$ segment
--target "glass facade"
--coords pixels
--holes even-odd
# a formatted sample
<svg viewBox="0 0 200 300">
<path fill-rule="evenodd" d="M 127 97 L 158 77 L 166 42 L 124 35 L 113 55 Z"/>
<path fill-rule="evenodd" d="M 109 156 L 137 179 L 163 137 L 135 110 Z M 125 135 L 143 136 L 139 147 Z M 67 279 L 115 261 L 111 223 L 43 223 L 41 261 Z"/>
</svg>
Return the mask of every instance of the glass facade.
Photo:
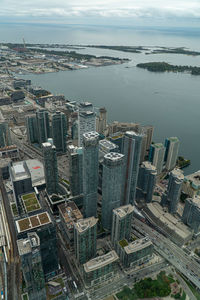
<svg viewBox="0 0 200 300">
<path fill-rule="evenodd" d="M 59 152 L 65 153 L 66 151 L 66 146 L 67 128 L 67 121 L 66 117 L 64 113 L 57 111 L 52 117 L 52 134 L 53 142 L 56 148 L 56 151 Z"/>
</svg>

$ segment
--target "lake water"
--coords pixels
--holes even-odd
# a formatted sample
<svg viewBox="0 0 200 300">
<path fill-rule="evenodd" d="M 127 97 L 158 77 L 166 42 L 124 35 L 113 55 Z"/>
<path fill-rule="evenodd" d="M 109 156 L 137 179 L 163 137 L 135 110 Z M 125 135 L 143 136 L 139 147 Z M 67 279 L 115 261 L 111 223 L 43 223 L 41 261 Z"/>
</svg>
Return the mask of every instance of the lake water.
<svg viewBox="0 0 200 300">
<path fill-rule="evenodd" d="M 119 57 L 123 57 L 131 59 L 129 63 L 121 65 L 85 69 L 55 73 L 36 75 L 30 75 L 24 76 L 31 79 L 34 85 L 39 85 L 56 94 L 63 93 L 68 100 L 90 101 L 97 107 L 105 106 L 108 112 L 108 119 L 110 122 L 114 120 L 132 122 L 140 122 L 144 124 L 150 124 L 155 125 L 154 142 L 164 142 L 165 137 L 176 136 L 181 140 L 180 154 L 192 160 L 191 166 L 185 169 L 185 174 L 200 170 L 200 77 L 182 73 L 178 74 L 174 73 L 152 73 L 142 69 L 137 68 L 136 64 L 140 62 L 157 61 L 165 61 L 173 64 L 192 65 L 200 66 L 200 57 L 194 57 L 183 55 L 175 55 L 171 54 L 165 55 L 157 55 L 134 54 L 122 52 L 90 48 L 76 51 L 82 53 L 89 53 L 99 55 L 111 55 Z M 149 46 L 185 46 L 200 51 L 199 44 L 199 33 L 195 31 L 167 31 L 145 30 L 102 28 L 76 28 L 62 27 L 64 28 L 44 27 L 40 28 L 35 26 L 29 30 L 24 28 L 21 33 L 27 42 L 54 43 L 87 44 L 130 45 L 136 46 L 138 45 Z M 14 30 L 11 35 L 7 34 L 3 39 L 7 42 L 15 32 Z M 20 40 L 16 40 L 16 35 L 14 41 L 22 42 Z M 36 39 L 36 31 L 38 35 Z"/>
</svg>

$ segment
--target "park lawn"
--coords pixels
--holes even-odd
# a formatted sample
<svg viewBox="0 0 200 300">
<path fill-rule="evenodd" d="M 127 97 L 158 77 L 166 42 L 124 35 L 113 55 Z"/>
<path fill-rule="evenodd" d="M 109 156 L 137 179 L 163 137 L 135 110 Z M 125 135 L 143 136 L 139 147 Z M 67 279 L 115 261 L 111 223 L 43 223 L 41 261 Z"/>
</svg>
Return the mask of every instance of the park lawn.
<svg viewBox="0 0 200 300">
<path fill-rule="evenodd" d="M 137 295 L 134 292 L 134 291 L 129 288 L 130 287 L 125 286 L 122 291 L 116 294 L 117 298 L 120 300 L 134 300 L 138 299 Z"/>
</svg>

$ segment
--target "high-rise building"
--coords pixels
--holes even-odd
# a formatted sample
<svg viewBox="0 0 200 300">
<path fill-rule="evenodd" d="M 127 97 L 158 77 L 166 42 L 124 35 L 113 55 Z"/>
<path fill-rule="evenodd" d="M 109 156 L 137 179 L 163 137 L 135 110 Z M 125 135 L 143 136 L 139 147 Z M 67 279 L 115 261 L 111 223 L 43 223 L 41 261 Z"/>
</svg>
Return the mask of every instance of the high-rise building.
<svg viewBox="0 0 200 300">
<path fill-rule="evenodd" d="M 97 131 L 102 134 L 104 134 L 107 126 L 107 119 L 106 114 L 107 116 L 107 112 L 105 108 L 105 107 L 99 109 L 98 125 L 98 129 Z"/>
<path fill-rule="evenodd" d="M 41 147 L 42 143 L 45 143 L 50 136 L 50 131 L 49 118 L 48 111 L 44 109 L 41 109 L 36 112 L 37 125 L 38 133 L 38 141 Z"/>
<path fill-rule="evenodd" d="M 30 144 L 33 143 L 38 143 L 38 137 L 37 120 L 36 115 L 31 115 L 26 117 L 26 121 L 27 137 L 28 141 Z"/>
<path fill-rule="evenodd" d="M 98 186 L 98 173 L 99 163 L 98 159 L 99 151 L 99 134 L 96 132 L 89 132 L 83 134 L 83 196 L 84 194 L 83 204 L 84 216 L 88 218 L 89 217 L 96 216 L 97 212 L 97 204 L 98 192 L 97 194 Z"/>
<path fill-rule="evenodd" d="M 40 240 L 40 250 L 42 261 L 42 266 L 44 273 L 45 278 L 48 278 L 54 276 L 58 270 L 58 252 L 57 243 L 56 228 L 54 224 L 53 224 L 49 215 L 46 211 L 41 213 L 35 214 L 29 217 L 19 219 L 14 223 L 16 223 L 17 235 L 18 239 L 25 238 L 27 237 L 27 233 L 32 232 L 36 232 Z"/>
<path fill-rule="evenodd" d="M 74 245 L 76 258 L 78 262 L 82 265 L 88 261 L 96 255 L 96 246 L 97 226 L 97 221 L 99 220 L 93 217 L 92 217 L 80 220 L 75 223 L 74 224 Z"/>
<path fill-rule="evenodd" d="M 57 164 L 56 147 L 50 143 L 47 142 L 42 144 L 44 161 L 44 171 L 45 175 L 46 187 L 47 192 L 49 195 L 54 194 L 58 194 L 58 171 Z"/>
<path fill-rule="evenodd" d="M 52 132 L 53 142 L 56 148 L 56 151 L 59 152 L 65 153 L 66 151 L 66 146 L 67 128 L 67 120 L 65 114 L 59 111 L 57 111 L 52 117 Z"/>
<path fill-rule="evenodd" d="M 167 170 L 173 170 L 171 169 L 175 168 L 177 159 L 178 158 L 178 154 L 180 143 L 179 139 L 176 137 L 170 137 L 165 140 L 165 148 L 166 146 L 165 159 L 166 165 L 165 166 Z"/>
<path fill-rule="evenodd" d="M 112 243 L 115 247 L 117 242 L 123 239 L 129 240 L 130 239 L 131 227 L 131 222 L 133 214 L 134 209 L 132 205 L 128 204 L 129 205 L 122 206 L 118 208 L 113 210 L 112 228 L 111 237 L 111 239 Z"/>
<path fill-rule="evenodd" d="M 170 172 L 168 185 L 167 190 L 167 191 L 162 197 L 161 204 L 164 206 L 168 206 L 169 210 L 169 212 L 173 214 L 176 213 L 178 206 L 178 204 L 180 197 L 182 185 L 184 178 L 183 172 L 179 169 L 174 169 L 174 170 Z"/>
<path fill-rule="evenodd" d="M 0 148 L 7 147 L 5 146 L 9 146 L 11 145 L 11 141 L 10 130 L 7 122 L 3 121 L 1 121 L 0 124 Z"/>
<path fill-rule="evenodd" d="M 154 128 L 152 125 L 145 125 L 147 126 L 142 126 L 142 132 L 147 136 L 146 149 L 147 150 L 149 150 L 151 145 L 153 136 Z"/>
<path fill-rule="evenodd" d="M 185 205 L 182 217 L 182 221 L 187 225 L 194 230 L 194 232 L 196 235 L 200 233 L 200 196 L 195 196 L 194 198 L 190 198 L 186 199 L 185 204 Z"/>
<path fill-rule="evenodd" d="M 142 139 L 143 135 L 142 134 L 138 134 L 132 131 L 127 131 L 124 136 L 123 145 L 123 150 L 122 152 L 125 156 L 124 180 L 124 189 L 122 193 L 122 205 L 129 204 L 127 203 L 133 204 L 135 199 L 136 193 L 136 189 L 138 176 L 140 159 L 141 149 Z"/>
<path fill-rule="evenodd" d="M 140 159 L 140 163 L 141 163 L 145 160 L 147 148 L 147 136 L 145 133 L 142 137 L 141 150 Z"/>
<path fill-rule="evenodd" d="M 83 112 L 84 111 L 93 111 L 94 110 L 93 105 L 92 103 L 85 101 L 87 102 L 80 102 L 79 105 L 79 111 Z"/>
<path fill-rule="evenodd" d="M 13 188 L 13 192 L 15 200 L 19 206 L 19 196 L 33 191 L 31 176 L 30 172 L 25 161 L 20 161 L 22 162 L 13 162 L 10 166 L 10 173 L 11 183 Z"/>
<path fill-rule="evenodd" d="M 101 219 L 103 228 L 108 229 L 106 230 L 111 230 L 112 222 L 112 215 L 113 209 L 120 207 L 122 189 L 123 185 L 123 175 L 124 159 L 124 155 L 120 154 L 121 153 L 110 152 L 104 156 L 103 167 L 102 191 L 102 215 Z"/>
<path fill-rule="evenodd" d="M 158 175 L 162 173 L 164 161 L 165 149 L 164 145 L 161 143 L 155 143 L 157 144 L 152 144 L 150 148 L 149 157 L 149 161 L 156 167 L 157 173 Z"/>
<path fill-rule="evenodd" d="M 141 189 L 143 196 L 148 204 L 150 201 L 151 203 L 152 199 L 153 193 L 156 182 L 156 176 L 157 174 L 156 167 L 151 164 L 150 162 L 146 161 L 142 163 L 142 164 L 139 171 L 138 182 L 138 188 Z"/>
<path fill-rule="evenodd" d="M 92 111 L 79 111 L 78 120 L 78 145 L 82 147 L 83 145 L 83 134 L 89 132 L 96 131 L 96 114 Z"/>
<path fill-rule="evenodd" d="M 70 145 L 69 148 L 69 170 L 70 174 L 69 178 L 70 182 L 70 188 L 72 196 L 77 196 L 82 194 L 83 192 L 83 151 L 82 147 L 76 147 L 72 145 Z"/>
<path fill-rule="evenodd" d="M 28 293 L 29 299 L 32 300 L 38 299 L 45 300 L 46 298 L 46 292 L 45 285 L 44 274 L 42 266 L 42 262 L 40 250 L 40 239 L 36 232 L 32 232 L 27 234 L 27 238 L 17 240 L 17 244 L 20 258 L 21 258 L 21 267 L 23 274 L 24 279 L 26 284 L 26 288 Z"/>
</svg>

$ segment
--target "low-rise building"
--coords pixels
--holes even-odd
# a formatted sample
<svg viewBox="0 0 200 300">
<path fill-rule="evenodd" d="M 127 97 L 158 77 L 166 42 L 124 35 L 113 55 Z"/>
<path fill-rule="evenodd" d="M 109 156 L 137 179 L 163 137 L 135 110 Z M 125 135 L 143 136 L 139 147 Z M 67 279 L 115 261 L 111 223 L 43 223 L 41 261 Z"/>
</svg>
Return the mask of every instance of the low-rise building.
<svg viewBox="0 0 200 300">
<path fill-rule="evenodd" d="M 119 258 L 116 252 L 115 251 L 111 251 L 105 255 L 99 256 L 89 261 L 83 265 L 83 274 L 84 280 L 86 287 L 89 287 L 97 285 L 103 284 L 106 282 L 112 282 L 114 277 L 117 275 L 117 265 Z"/>
</svg>

